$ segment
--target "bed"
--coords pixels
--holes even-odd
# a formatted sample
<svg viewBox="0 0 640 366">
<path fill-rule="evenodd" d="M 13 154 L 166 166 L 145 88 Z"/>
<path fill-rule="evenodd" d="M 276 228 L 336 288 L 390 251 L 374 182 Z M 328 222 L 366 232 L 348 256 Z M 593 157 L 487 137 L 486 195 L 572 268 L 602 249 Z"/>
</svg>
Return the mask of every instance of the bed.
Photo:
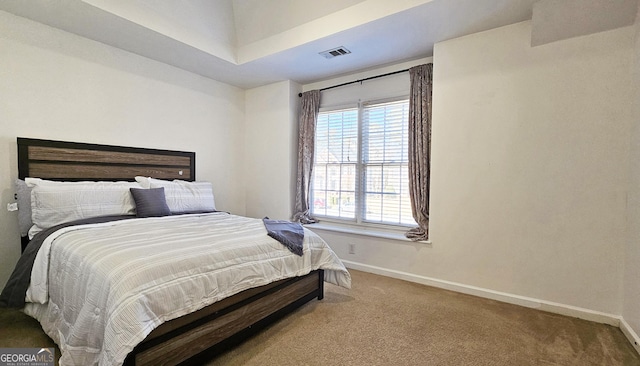
<svg viewBox="0 0 640 366">
<path fill-rule="evenodd" d="M 350 275 L 333 251 L 318 236 L 303 228 L 304 238 L 300 248 L 302 256 L 296 255 L 286 242 L 280 243 L 267 234 L 267 222 L 216 211 L 210 184 L 195 180 L 195 153 L 176 151 L 18 138 L 19 179 L 29 182 L 34 203 L 33 222 L 28 236 L 33 236 L 33 242 L 23 239 L 23 252 L 35 255 L 24 311 L 37 319 L 62 350 L 61 364 L 172 365 L 208 357 L 239 341 L 315 298 L 323 299 L 324 280 L 350 288 Z M 92 218 L 77 225 L 55 222 L 54 218 L 66 209 L 57 207 L 50 213 L 38 206 L 47 192 L 63 188 L 74 197 L 85 197 L 78 192 L 104 184 L 108 187 L 127 184 L 131 192 L 145 195 L 143 200 L 133 199 L 134 215 L 127 209 L 115 219 Z M 148 201 L 148 196 L 156 197 L 158 192 L 163 192 L 161 210 L 171 209 L 171 214 L 140 216 L 141 211 L 156 213 L 156 200 Z M 90 209 L 103 210 L 102 206 Z"/>
</svg>

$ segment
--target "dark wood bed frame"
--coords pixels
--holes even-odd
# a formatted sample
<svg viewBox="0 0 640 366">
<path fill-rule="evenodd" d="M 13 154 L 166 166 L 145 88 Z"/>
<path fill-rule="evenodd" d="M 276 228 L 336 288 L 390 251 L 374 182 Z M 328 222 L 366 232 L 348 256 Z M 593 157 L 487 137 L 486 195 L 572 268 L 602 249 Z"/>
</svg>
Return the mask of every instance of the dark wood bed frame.
<svg viewBox="0 0 640 366">
<path fill-rule="evenodd" d="M 322 299 L 324 295 L 324 274 L 321 269 L 304 276 L 283 280 L 245 291 L 215 303 L 198 311 L 162 324 L 148 335 L 127 357 L 124 365 L 156 365 L 199 364 L 249 337 L 261 329 L 315 298 Z M 34 177 L 52 180 L 79 181 L 83 180 L 130 181 L 137 175 L 165 179 L 195 180 L 195 152 L 188 152 L 80 143 L 22 138 L 17 138 L 19 178 Z M 23 249 L 27 242 L 23 237 Z"/>
</svg>

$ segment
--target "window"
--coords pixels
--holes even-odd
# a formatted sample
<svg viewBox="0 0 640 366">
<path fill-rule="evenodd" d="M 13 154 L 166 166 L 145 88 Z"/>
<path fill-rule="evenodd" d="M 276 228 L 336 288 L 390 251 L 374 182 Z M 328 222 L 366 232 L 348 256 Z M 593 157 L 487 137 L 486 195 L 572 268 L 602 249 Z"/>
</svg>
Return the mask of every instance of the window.
<svg viewBox="0 0 640 366">
<path fill-rule="evenodd" d="M 332 218 L 360 223 L 373 223 L 393 225 L 416 225 L 412 215 L 408 187 L 408 118 L 409 104 L 407 100 L 379 103 L 365 103 L 356 108 L 325 111 L 319 113 L 316 129 L 315 150 L 315 158 L 311 190 L 311 209 L 314 216 Z"/>
</svg>

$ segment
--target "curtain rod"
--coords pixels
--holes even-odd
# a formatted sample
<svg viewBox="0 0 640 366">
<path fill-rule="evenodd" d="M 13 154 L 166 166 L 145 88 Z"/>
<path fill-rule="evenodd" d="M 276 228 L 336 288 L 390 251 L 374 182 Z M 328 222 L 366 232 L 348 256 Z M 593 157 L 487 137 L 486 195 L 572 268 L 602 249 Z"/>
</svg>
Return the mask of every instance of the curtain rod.
<svg viewBox="0 0 640 366">
<path fill-rule="evenodd" d="M 409 69 L 403 69 L 405 70 L 401 70 L 384 74 L 374 76 L 366 78 L 348 82 L 319 89 L 321 91 L 322 91 L 335 88 L 352 84 L 366 81 L 382 77 L 384 77 L 409 71 Z M 299 93 L 298 96 L 301 97 L 303 93 Z"/>
</svg>

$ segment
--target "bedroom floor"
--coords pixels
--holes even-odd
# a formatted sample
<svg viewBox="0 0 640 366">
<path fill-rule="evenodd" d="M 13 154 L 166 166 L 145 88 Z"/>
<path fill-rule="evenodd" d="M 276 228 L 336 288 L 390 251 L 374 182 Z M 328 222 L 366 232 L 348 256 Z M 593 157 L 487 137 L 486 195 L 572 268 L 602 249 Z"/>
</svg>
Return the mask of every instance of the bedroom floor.
<svg viewBox="0 0 640 366">
<path fill-rule="evenodd" d="M 58 365 L 58 360 L 60 356 L 60 352 L 55 344 L 43 331 L 38 321 L 15 309 L 0 308 L 0 348 L 55 348 L 55 364 Z"/>
<path fill-rule="evenodd" d="M 425 286 L 352 270 L 353 287 L 350 291 L 331 285 L 326 285 L 324 301 L 314 300 L 240 345 L 209 361 L 208 365 L 451 365 L 640 365 L 640 358 L 618 328 Z M 53 343 L 42 331 L 36 321 L 16 310 L 0 309 L 0 347 L 52 347 Z"/>
</svg>

